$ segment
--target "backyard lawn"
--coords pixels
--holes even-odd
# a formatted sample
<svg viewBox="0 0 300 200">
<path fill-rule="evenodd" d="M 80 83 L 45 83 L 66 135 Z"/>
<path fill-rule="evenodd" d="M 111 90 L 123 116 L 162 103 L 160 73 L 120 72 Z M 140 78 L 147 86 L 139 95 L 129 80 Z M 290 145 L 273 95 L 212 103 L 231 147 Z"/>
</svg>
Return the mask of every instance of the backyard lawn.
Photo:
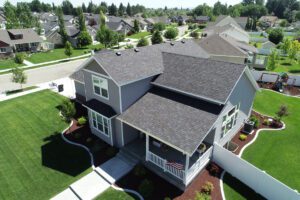
<svg viewBox="0 0 300 200">
<path fill-rule="evenodd" d="M 2 113 L 0 120 L 1 127 L 0 132 L 0 192 L 0 199 L 18 200 L 21 199 L 48 199 L 67 188 L 69 184 L 91 171 L 90 164 L 90 159 L 88 153 L 84 150 L 64 142 L 61 137 L 60 132 L 67 127 L 68 124 L 61 120 L 57 106 L 59 106 L 64 97 L 58 95 L 48 90 L 43 91 L 28 95 L 8 101 L 0 102 L 0 113 Z"/>
<path fill-rule="evenodd" d="M 112 188 L 110 188 L 108 189 L 95 199 L 96 200 L 138 200 L 140 199 L 136 197 L 132 194 L 121 191 L 118 191 Z"/>
<path fill-rule="evenodd" d="M 63 48 L 58 48 L 48 52 L 41 52 L 32 54 L 31 56 L 26 58 L 26 60 L 36 64 L 39 63 L 51 61 L 68 58 L 68 56 L 66 56 L 64 52 L 66 50 Z M 97 45 L 92 45 L 88 46 L 85 48 L 73 49 L 73 53 L 71 57 L 74 57 L 83 55 L 89 53 L 90 51 L 91 50 L 95 48 L 101 48 L 104 46 L 100 44 Z"/>
<path fill-rule="evenodd" d="M 14 59 L 10 58 L 8 59 L 0 59 L 0 70 L 6 69 L 8 68 L 12 68 L 22 66 L 22 64 L 19 64 L 15 63 Z"/>
<path fill-rule="evenodd" d="M 274 70 L 275 72 L 279 72 L 296 73 L 300 73 L 300 63 L 296 61 L 292 61 L 287 57 L 285 57 L 281 56 L 277 66 Z"/>
<path fill-rule="evenodd" d="M 280 105 L 284 104 L 288 106 L 290 115 L 282 119 L 286 125 L 286 129 L 281 131 L 265 131 L 261 132 L 256 141 L 245 150 L 242 156 L 244 159 L 265 171 L 272 176 L 287 185 L 293 189 L 300 191 L 300 157 L 299 153 L 300 137 L 299 131 L 300 107 L 300 99 L 298 98 L 288 97 L 271 91 L 263 90 L 262 92 L 258 93 L 255 99 L 254 106 L 255 110 L 269 116 L 274 116 Z M 229 175 L 224 177 L 224 187 L 226 198 L 227 200 L 258 199 L 256 198 L 250 198 L 251 194 L 246 191 L 244 187 L 238 186 L 240 182 Z"/>
<path fill-rule="evenodd" d="M 151 33 L 149 32 L 141 32 L 134 34 L 127 37 L 127 38 L 136 39 L 140 39 L 147 36 L 151 35 Z"/>
</svg>

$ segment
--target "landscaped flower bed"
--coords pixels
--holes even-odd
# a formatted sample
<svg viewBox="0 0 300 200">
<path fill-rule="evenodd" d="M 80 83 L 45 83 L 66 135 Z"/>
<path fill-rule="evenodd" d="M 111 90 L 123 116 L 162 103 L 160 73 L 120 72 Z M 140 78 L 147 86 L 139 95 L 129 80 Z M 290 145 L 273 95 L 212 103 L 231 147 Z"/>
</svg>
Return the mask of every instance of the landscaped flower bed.
<svg viewBox="0 0 300 200">
<path fill-rule="evenodd" d="M 91 133 L 90 129 L 88 124 L 83 125 L 79 125 L 78 121 L 73 119 L 73 124 L 64 134 L 67 139 L 73 142 L 86 146 L 91 152 L 93 156 L 95 166 L 98 166 L 111 158 L 115 156 L 118 151 L 116 148 L 112 147 L 106 143 L 104 142 L 99 138 Z"/>
<path fill-rule="evenodd" d="M 288 95 L 295 96 L 299 96 L 300 94 L 300 87 L 294 86 L 286 86 L 283 93 Z M 265 82 L 267 83 L 263 82 L 258 82 L 258 83 L 261 88 L 273 90 L 276 91 L 273 89 L 274 83 L 272 83 L 268 82 L 270 83 Z"/>
</svg>

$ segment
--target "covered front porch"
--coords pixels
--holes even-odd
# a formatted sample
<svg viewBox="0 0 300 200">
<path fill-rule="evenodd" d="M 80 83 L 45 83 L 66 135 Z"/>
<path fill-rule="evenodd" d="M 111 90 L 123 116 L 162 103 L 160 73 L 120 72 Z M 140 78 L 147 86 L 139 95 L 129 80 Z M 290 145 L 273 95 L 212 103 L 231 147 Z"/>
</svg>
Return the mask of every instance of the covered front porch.
<svg viewBox="0 0 300 200">
<path fill-rule="evenodd" d="M 140 133 L 140 136 L 136 139 L 123 147 L 121 151 L 126 152 L 143 162 L 154 171 L 160 175 L 165 175 L 164 177 L 173 181 L 177 182 L 185 186 L 187 186 L 193 179 L 206 165 L 209 161 L 212 153 L 212 144 L 204 140 L 194 154 L 190 156 L 177 149 L 166 144 L 146 134 Z"/>
</svg>

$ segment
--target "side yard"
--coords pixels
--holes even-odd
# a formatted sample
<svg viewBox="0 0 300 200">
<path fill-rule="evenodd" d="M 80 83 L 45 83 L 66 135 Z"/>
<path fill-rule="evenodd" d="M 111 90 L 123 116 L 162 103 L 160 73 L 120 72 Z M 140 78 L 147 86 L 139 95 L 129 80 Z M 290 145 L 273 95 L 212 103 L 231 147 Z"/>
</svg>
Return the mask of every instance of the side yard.
<svg viewBox="0 0 300 200">
<path fill-rule="evenodd" d="M 69 125 L 60 118 L 58 107 L 64 98 L 48 90 L 43 91 L 0 103 L 0 113 L 4 114 L 0 119 L 1 128 L 0 131 L 0 160 L 6 162 L 0 162 L 0 172 L 1 176 L 0 183 L 0 199 L 48 199 L 60 192 L 81 177 L 91 171 L 90 160 L 88 153 L 84 150 L 64 142 L 61 136 L 60 132 Z"/>
<path fill-rule="evenodd" d="M 10 58 L 6 59 L 0 59 L 0 70 L 4 69 L 18 67 L 23 66 L 25 65 L 15 63 L 14 59 L 13 58 Z"/>
</svg>

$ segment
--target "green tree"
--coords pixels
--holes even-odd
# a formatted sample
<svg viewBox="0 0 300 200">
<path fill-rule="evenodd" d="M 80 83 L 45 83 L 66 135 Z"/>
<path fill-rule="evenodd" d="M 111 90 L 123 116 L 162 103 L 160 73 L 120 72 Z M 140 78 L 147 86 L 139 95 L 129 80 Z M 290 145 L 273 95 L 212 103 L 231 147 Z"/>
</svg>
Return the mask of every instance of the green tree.
<svg viewBox="0 0 300 200">
<path fill-rule="evenodd" d="M 92 38 L 88 32 L 89 31 L 83 30 L 85 31 L 81 31 L 77 38 L 77 45 L 79 48 L 84 47 L 88 45 L 92 44 Z"/>
<path fill-rule="evenodd" d="M 81 7 L 83 12 L 86 13 L 87 11 L 87 9 L 85 3 L 82 3 L 82 7 Z"/>
<path fill-rule="evenodd" d="M 169 28 L 165 31 L 164 36 L 165 38 L 170 39 L 175 39 L 178 35 L 178 29 L 176 28 Z"/>
<path fill-rule="evenodd" d="M 290 47 L 288 51 L 288 57 L 292 60 L 296 60 L 298 54 L 300 50 L 300 42 L 299 44 L 298 40 L 294 40 L 293 42 L 292 40 Z"/>
<path fill-rule="evenodd" d="M 274 49 L 271 53 L 268 58 L 268 61 L 267 70 L 272 71 L 276 68 L 278 56 L 278 53 L 276 49 Z"/>
<path fill-rule="evenodd" d="M 117 44 L 118 44 L 118 34 L 115 32 L 109 29 L 105 26 L 104 26 L 98 30 L 96 36 L 96 40 L 105 45 L 105 48 L 113 46 Z"/>
<path fill-rule="evenodd" d="M 144 38 L 141 38 L 138 42 L 137 46 L 139 47 L 148 46 L 149 44 L 148 39 L 147 39 L 143 37 Z"/>
<path fill-rule="evenodd" d="M 64 43 L 66 43 L 68 35 L 67 37 L 67 35 L 66 28 L 65 30 L 65 25 L 63 17 L 63 12 L 61 7 L 58 7 L 57 10 L 58 21 L 59 29 L 59 33 L 61 36 L 63 44 Z"/>
<path fill-rule="evenodd" d="M 26 83 L 27 81 L 27 77 L 25 73 L 24 74 L 24 70 L 17 67 L 11 70 L 12 76 L 12 82 L 14 83 L 18 83 L 20 84 L 20 88 L 22 89 L 22 85 Z"/>
<path fill-rule="evenodd" d="M 139 21 L 135 19 L 134 21 L 134 25 L 133 29 L 134 33 L 136 33 L 140 32 L 140 28 Z"/>
<path fill-rule="evenodd" d="M 115 4 L 113 3 L 112 2 L 111 6 L 108 7 L 108 9 L 109 15 L 116 16 L 117 16 L 118 12 L 118 10 Z"/>
<path fill-rule="evenodd" d="M 74 117 L 76 113 L 75 104 L 70 101 L 69 99 L 65 99 L 65 101 L 64 99 L 61 105 L 61 113 L 64 118 L 67 122 L 70 122 L 73 117 Z"/>
<path fill-rule="evenodd" d="M 132 10 L 130 5 L 129 2 L 126 8 L 126 12 L 128 16 L 132 16 Z"/>
<path fill-rule="evenodd" d="M 94 13 L 96 8 L 96 5 L 91 1 L 90 1 L 87 8 L 87 12 L 90 13 Z"/>
<path fill-rule="evenodd" d="M 121 3 L 120 3 L 118 11 L 119 16 L 123 16 L 125 12 L 125 8 L 123 4 Z"/>
<path fill-rule="evenodd" d="M 32 0 L 30 4 L 31 11 L 36 12 L 41 12 L 42 10 L 42 5 L 40 1 L 38 0 Z"/>
<path fill-rule="evenodd" d="M 288 23 L 289 22 L 285 19 L 284 19 L 280 21 L 280 26 L 283 27 L 287 27 Z"/>
<path fill-rule="evenodd" d="M 78 22 L 79 30 L 82 31 L 86 31 L 85 16 L 84 18 L 83 12 L 81 8 L 78 8 L 78 14 L 79 14 L 78 18 Z"/>
<path fill-rule="evenodd" d="M 70 58 L 73 53 L 73 49 L 70 42 L 68 41 L 66 41 L 65 46 L 65 51 L 64 52 L 66 56 L 67 54 L 68 58 L 69 56 Z"/>
<path fill-rule="evenodd" d="M 271 30 L 270 34 L 269 35 L 269 40 L 275 44 L 279 44 L 283 39 L 284 36 L 283 33 L 282 29 L 278 28 Z"/>
<path fill-rule="evenodd" d="M 219 1 L 218 1 L 214 4 L 213 9 L 213 14 L 216 16 L 222 15 L 226 15 L 228 13 L 227 9 L 227 5 L 226 4 L 224 5 Z"/>
<path fill-rule="evenodd" d="M 154 33 L 156 31 L 161 31 L 165 30 L 166 26 L 164 23 L 160 22 L 154 24 L 152 29 L 151 32 Z"/>
<path fill-rule="evenodd" d="M 101 28 L 106 26 L 106 18 L 102 11 L 100 11 L 99 16 L 100 14 L 99 20 L 100 18 L 100 22 L 98 22 L 100 25 L 100 30 Z"/>
<path fill-rule="evenodd" d="M 159 31 L 155 31 L 151 38 L 152 44 L 159 44 L 163 42 L 163 39 L 160 32 Z"/>
<path fill-rule="evenodd" d="M 4 14 L 6 17 L 6 27 L 7 29 L 18 28 L 20 25 L 18 19 L 16 15 L 16 7 L 12 5 L 9 1 L 6 1 L 4 4 L 3 11 L 4 9 Z"/>
<path fill-rule="evenodd" d="M 72 3 L 68 0 L 64 0 L 62 3 L 61 9 L 62 7 L 63 14 L 68 15 L 72 15 L 73 11 L 73 7 Z"/>
<path fill-rule="evenodd" d="M 284 54 L 287 54 L 289 51 L 291 47 L 291 40 L 290 40 L 287 38 L 286 37 L 283 41 L 283 42 L 280 47 L 282 48 L 280 49 L 282 49 Z"/>
<path fill-rule="evenodd" d="M 14 59 L 15 63 L 19 64 L 23 64 L 25 55 L 23 54 L 25 53 L 16 53 L 15 58 Z"/>
<path fill-rule="evenodd" d="M 199 39 L 200 35 L 199 32 L 195 31 L 192 31 L 190 34 L 190 36 L 196 39 Z"/>
</svg>

